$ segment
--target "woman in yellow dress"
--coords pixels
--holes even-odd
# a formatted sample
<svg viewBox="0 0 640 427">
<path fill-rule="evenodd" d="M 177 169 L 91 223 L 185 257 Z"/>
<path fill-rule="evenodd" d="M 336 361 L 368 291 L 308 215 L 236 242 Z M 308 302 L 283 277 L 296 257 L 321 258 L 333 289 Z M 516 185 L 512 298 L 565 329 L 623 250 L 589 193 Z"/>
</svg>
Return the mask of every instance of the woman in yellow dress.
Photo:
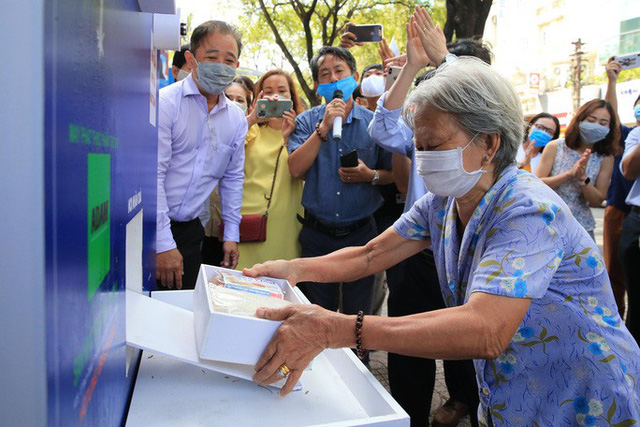
<svg viewBox="0 0 640 427">
<path fill-rule="evenodd" d="M 289 74 L 277 69 L 268 71 L 257 82 L 255 92 L 257 94 L 251 114 L 247 117 L 249 128 L 245 145 L 244 183 L 241 214 L 264 214 L 267 208 L 268 198 L 274 182 L 273 194 L 268 213 L 266 242 L 240 242 L 239 247 L 239 262 L 236 268 L 241 269 L 271 259 L 292 259 L 300 256 L 300 247 L 297 239 L 301 226 L 296 217 L 296 213 L 301 213 L 302 181 L 291 176 L 288 169 L 288 151 L 286 147 L 289 136 L 295 128 L 295 117 L 301 110 L 301 105 L 292 79 Z M 294 107 L 281 118 L 258 119 L 255 103 L 259 99 L 291 99 Z"/>
</svg>

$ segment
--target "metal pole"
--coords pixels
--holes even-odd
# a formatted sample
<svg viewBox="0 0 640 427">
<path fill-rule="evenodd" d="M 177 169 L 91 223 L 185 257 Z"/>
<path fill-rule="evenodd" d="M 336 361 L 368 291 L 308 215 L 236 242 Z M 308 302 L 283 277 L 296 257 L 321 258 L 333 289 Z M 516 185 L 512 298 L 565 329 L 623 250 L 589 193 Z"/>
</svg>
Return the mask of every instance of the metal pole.
<svg viewBox="0 0 640 427">
<path fill-rule="evenodd" d="M 573 69 L 573 111 L 575 112 L 579 109 L 580 105 L 581 81 L 581 59 L 584 52 L 581 51 L 581 47 L 586 43 L 581 43 L 581 37 L 575 42 L 571 42 L 575 45 L 575 50 L 573 54 L 572 54 L 574 66 Z"/>
</svg>

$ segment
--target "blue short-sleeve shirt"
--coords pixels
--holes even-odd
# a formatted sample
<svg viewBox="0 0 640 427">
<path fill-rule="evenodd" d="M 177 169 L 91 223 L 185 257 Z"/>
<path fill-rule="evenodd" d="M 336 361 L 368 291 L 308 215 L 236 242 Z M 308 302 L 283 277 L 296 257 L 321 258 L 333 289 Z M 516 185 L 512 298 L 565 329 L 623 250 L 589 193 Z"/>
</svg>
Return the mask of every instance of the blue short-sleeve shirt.
<svg viewBox="0 0 640 427">
<path fill-rule="evenodd" d="M 367 128 L 373 117 L 373 112 L 355 104 L 342 128 L 342 138 L 338 140 L 334 139 L 331 132 L 327 135 L 328 139 L 322 143 L 316 158 L 306 174 L 302 203 L 305 209 L 321 221 L 330 225 L 340 226 L 351 224 L 372 215 L 382 205 L 383 200 L 377 187 L 367 183 L 343 183 L 338 174 L 340 163 L 340 156 L 356 150 L 359 158 L 371 169 L 379 169 L 390 163 L 391 154 L 376 145 L 367 132 Z M 296 120 L 296 128 L 289 139 L 289 153 L 293 152 L 302 145 L 315 131 L 316 124 L 322 121 L 327 105 L 320 105 L 299 115 Z"/>
</svg>

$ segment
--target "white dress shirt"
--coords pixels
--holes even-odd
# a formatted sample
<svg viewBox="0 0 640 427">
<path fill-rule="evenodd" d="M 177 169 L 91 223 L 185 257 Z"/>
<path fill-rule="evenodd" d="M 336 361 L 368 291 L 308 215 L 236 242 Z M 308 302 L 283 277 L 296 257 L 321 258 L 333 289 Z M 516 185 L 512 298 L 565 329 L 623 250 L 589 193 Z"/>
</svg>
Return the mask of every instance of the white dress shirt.
<svg viewBox="0 0 640 427">
<path fill-rule="evenodd" d="M 209 113 L 206 99 L 199 91 L 191 75 L 183 80 L 161 89 L 159 99 L 158 158 L 157 254 L 177 247 L 170 229 L 170 221 L 186 222 L 199 217 L 214 187 L 219 184 L 222 217 L 225 224 L 224 241 L 239 241 L 240 210 L 242 201 L 244 155 L 244 144 L 248 126 L 243 112 L 221 93 L 217 104 Z"/>
</svg>

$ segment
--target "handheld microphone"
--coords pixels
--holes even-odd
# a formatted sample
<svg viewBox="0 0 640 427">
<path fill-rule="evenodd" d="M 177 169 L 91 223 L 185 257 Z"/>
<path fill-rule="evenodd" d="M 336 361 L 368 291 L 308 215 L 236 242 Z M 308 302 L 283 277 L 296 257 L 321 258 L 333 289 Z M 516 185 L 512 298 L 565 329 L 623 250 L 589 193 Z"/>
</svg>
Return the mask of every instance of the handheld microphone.
<svg viewBox="0 0 640 427">
<path fill-rule="evenodd" d="M 342 116 L 338 116 L 334 118 L 333 127 L 333 135 L 332 133 L 333 138 L 338 140 L 341 139 L 342 127 L 342 123 L 343 119 Z M 342 91 L 338 89 L 338 90 L 335 91 L 333 95 L 333 99 L 344 99 Z"/>
</svg>

